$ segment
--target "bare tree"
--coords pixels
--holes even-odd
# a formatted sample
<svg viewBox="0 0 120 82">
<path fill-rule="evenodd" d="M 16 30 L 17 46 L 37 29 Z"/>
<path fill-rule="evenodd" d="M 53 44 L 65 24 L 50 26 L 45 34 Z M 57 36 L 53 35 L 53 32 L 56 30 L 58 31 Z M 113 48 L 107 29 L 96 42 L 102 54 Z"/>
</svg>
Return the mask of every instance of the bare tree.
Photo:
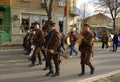
<svg viewBox="0 0 120 82">
<path fill-rule="evenodd" d="M 100 1 L 96 4 L 100 6 L 98 7 L 103 9 L 99 11 L 103 12 L 104 11 L 106 13 L 110 13 L 111 16 L 113 21 L 113 31 L 116 31 L 116 20 L 117 16 L 120 12 L 120 0 L 97 0 Z"/>
<path fill-rule="evenodd" d="M 86 3 L 85 3 L 83 4 L 82 4 L 80 8 L 81 8 L 80 18 L 82 22 L 82 24 L 83 26 L 85 22 L 86 24 L 85 19 L 87 17 L 88 13 L 87 12 L 88 10 L 87 9 L 88 7 Z"/>
<path fill-rule="evenodd" d="M 53 9 L 53 5 L 56 1 L 58 3 L 59 0 L 44 0 L 44 7 L 46 11 L 48 18 L 48 22 L 47 20 L 43 26 L 43 31 L 48 31 L 48 24 L 52 19 L 52 13 Z"/>
<path fill-rule="evenodd" d="M 44 0 L 45 4 L 45 9 L 47 13 L 48 19 L 49 22 L 52 18 L 52 9 L 53 1 L 55 0 L 50 0 L 50 2 L 47 1 L 49 0 Z"/>
<path fill-rule="evenodd" d="M 86 22 L 86 18 L 89 17 L 90 15 L 92 15 L 92 12 L 89 7 L 90 6 L 91 2 L 88 2 L 88 3 L 83 3 L 80 5 L 80 16 L 79 16 L 79 20 L 81 20 L 82 23 L 81 24 L 82 27 L 85 23 L 88 23 Z M 89 4 L 88 4 L 89 3 Z"/>
<path fill-rule="evenodd" d="M 44 0 L 44 4 L 43 4 L 48 17 L 48 19 L 49 20 L 45 21 L 45 23 L 42 28 L 42 30 L 45 32 L 43 33 L 48 32 L 49 29 L 48 28 L 49 23 L 52 19 L 52 8 L 54 0 Z"/>
</svg>

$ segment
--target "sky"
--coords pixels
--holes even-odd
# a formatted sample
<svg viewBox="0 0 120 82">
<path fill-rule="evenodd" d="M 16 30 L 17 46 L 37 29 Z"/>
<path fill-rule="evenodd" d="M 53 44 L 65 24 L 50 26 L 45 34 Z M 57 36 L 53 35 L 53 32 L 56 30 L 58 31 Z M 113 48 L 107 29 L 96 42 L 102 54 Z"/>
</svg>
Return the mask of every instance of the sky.
<svg viewBox="0 0 120 82">
<path fill-rule="evenodd" d="M 92 3 L 89 3 L 95 0 L 77 0 L 77 6 L 79 9 L 81 5 L 85 3 L 86 3 L 88 7 L 87 11 L 91 12 L 90 13 L 90 15 L 91 15 L 95 14 L 94 10 L 95 12 L 95 8 Z"/>
<path fill-rule="evenodd" d="M 87 11 L 89 14 L 89 16 L 91 16 L 98 13 L 99 12 L 95 12 L 95 9 L 98 8 L 93 5 L 93 4 L 95 0 L 77 0 L 77 7 L 79 8 L 81 8 L 81 5 L 85 3 L 86 3 L 88 7 L 87 6 Z M 110 14 L 104 14 L 107 15 L 108 17 L 112 17 L 111 16 Z M 80 9 L 80 10 L 81 10 L 82 9 Z M 119 0 L 119 1 L 120 1 L 120 0 Z"/>
</svg>

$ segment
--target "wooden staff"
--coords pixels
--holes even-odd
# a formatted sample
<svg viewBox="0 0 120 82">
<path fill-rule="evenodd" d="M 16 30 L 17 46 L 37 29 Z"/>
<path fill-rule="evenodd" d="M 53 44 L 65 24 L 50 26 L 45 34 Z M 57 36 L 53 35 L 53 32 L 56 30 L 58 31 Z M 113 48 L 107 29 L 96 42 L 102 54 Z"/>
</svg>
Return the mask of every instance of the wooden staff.
<svg viewBox="0 0 120 82">
<path fill-rule="evenodd" d="M 57 54 L 67 59 L 68 56 L 66 54 L 58 53 L 60 52 L 55 52 L 52 54 Z M 48 52 L 50 52 L 50 50 L 46 49 L 41 49 Z"/>
</svg>

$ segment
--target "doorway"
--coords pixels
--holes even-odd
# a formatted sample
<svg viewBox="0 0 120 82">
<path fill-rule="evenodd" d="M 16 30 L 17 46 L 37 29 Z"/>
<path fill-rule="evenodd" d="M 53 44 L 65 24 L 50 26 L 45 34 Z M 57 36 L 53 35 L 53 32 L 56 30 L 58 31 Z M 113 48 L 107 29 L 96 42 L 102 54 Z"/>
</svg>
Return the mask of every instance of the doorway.
<svg viewBox="0 0 120 82">
<path fill-rule="evenodd" d="M 63 21 L 59 21 L 59 32 L 61 32 L 62 34 L 63 30 Z"/>
</svg>

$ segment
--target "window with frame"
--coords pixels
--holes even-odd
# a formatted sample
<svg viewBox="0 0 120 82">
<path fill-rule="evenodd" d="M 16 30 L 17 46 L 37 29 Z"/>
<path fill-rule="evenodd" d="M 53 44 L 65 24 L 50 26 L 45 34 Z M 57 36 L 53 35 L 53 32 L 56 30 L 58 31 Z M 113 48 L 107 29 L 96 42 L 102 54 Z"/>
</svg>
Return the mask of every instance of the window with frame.
<svg viewBox="0 0 120 82">
<path fill-rule="evenodd" d="M 41 17 L 41 21 L 42 27 L 48 19 L 49 18 L 45 15 L 42 15 Z"/>
<path fill-rule="evenodd" d="M 60 32 L 61 32 L 62 34 L 63 30 L 64 18 L 65 17 L 60 16 L 59 18 L 58 16 L 59 22 L 59 29 L 58 27 L 59 31 Z"/>
<path fill-rule="evenodd" d="M 66 3 L 66 1 L 64 0 L 60 0 L 59 2 L 59 6 L 64 7 Z"/>
<path fill-rule="evenodd" d="M 30 18 L 29 14 L 22 13 L 21 16 L 22 17 L 21 22 L 21 28 L 22 32 L 26 32 L 29 28 L 29 23 L 30 19 L 28 18 Z"/>
</svg>

